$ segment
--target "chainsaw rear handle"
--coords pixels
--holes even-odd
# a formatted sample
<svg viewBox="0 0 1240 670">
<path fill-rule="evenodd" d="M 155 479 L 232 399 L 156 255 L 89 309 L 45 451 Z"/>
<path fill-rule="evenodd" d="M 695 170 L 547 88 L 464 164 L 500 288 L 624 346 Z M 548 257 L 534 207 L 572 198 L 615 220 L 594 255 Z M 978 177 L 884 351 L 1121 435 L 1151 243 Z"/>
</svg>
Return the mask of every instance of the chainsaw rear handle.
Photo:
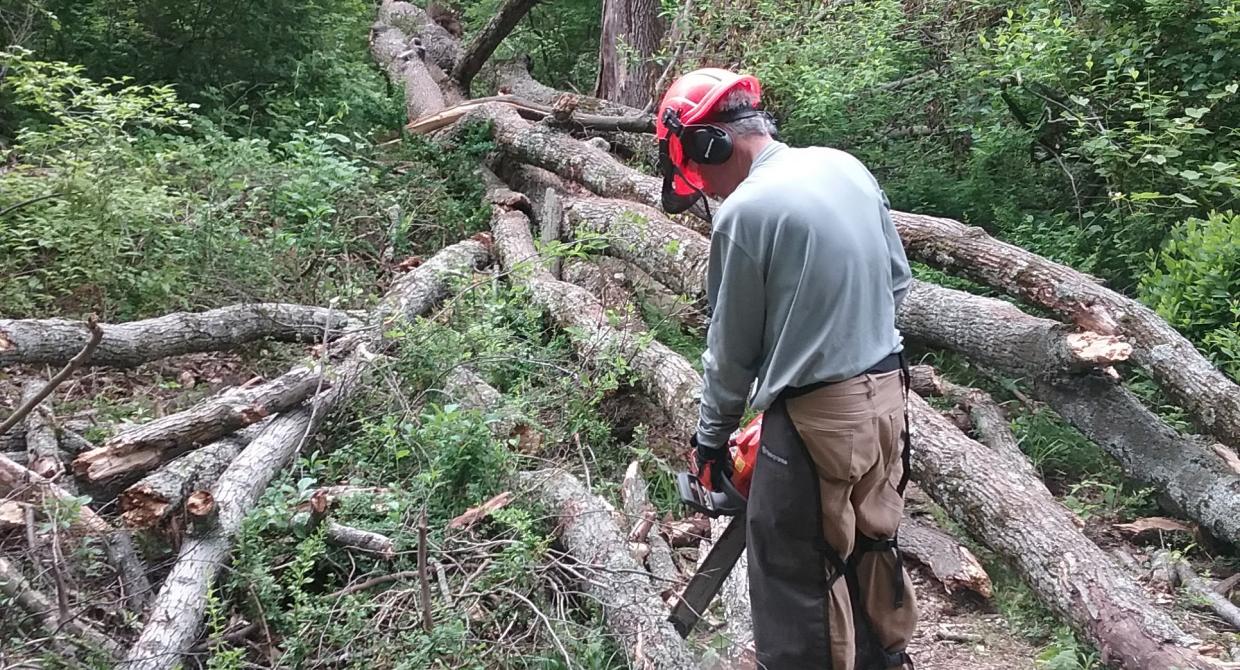
<svg viewBox="0 0 1240 670">
<path fill-rule="evenodd" d="M 718 477 L 721 491 L 714 491 L 706 488 L 698 477 L 688 472 L 677 473 L 677 486 L 682 502 L 691 508 L 712 518 L 723 516 L 737 516 L 746 510 L 746 500 L 733 485 L 727 477 Z"/>
</svg>

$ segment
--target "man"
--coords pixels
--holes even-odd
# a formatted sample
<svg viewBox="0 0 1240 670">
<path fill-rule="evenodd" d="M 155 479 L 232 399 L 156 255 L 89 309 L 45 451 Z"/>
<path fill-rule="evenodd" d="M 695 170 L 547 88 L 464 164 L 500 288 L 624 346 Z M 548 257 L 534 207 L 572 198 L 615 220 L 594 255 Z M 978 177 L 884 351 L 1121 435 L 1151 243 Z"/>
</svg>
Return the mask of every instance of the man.
<svg viewBox="0 0 1240 670">
<path fill-rule="evenodd" d="M 710 67 L 687 74 L 670 87 L 657 112 L 666 211 L 679 213 L 704 202 L 703 195 L 726 198 L 713 217 L 707 295 L 711 311 L 698 430 L 692 440 L 699 463 L 730 474 L 725 445 L 741 420 L 746 404 L 763 413 L 762 437 L 748 502 L 747 552 L 756 649 L 760 667 L 775 669 L 877 670 L 912 665 L 905 651 L 917 620 L 917 602 L 894 542 L 902 514 L 907 452 L 904 363 L 895 314 L 911 283 L 910 269 L 880 186 L 867 169 L 849 153 L 827 148 L 792 148 L 774 138 L 771 116 L 759 110 L 761 89 L 757 79 Z"/>
</svg>

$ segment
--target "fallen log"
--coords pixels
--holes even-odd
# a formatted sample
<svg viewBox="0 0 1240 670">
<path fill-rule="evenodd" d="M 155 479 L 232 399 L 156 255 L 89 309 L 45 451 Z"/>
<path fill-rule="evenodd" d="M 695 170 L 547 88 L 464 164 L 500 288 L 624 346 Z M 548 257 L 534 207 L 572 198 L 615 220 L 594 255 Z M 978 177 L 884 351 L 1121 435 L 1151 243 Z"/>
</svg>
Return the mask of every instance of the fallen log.
<svg viewBox="0 0 1240 670">
<path fill-rule="evenodd" d="M 209 493 L 215 518 L 183 541 L 175 564 L 162 586 L 139 639 L 131 646 L 121 667 L 131 670 L 166 670 L 178 664 L 198 635 L 208 588 L 226 560 L 241 522 L 262 494 L 269 482 L 353 391 L 367 365 L 374 357 L 364 345 L 381 345 L 386 323 L 399 318 L 410 319 L 428 310 L 452 291 L 455 278 L 480 266 L 490 256 L 486 246 L 478 240 L 467 240 L 445 248 L 401 279 L 369 317 L 366 331 L 336 342 L 337 351 L 348 352 L 338 367 L 330 389 L 314 396 L 305 406 L 279 415 L 231 462 Z M 396 292 L 408 293 L 408 298 L 392 296 Z"/>
<path fill-rule="evenodd" d="M 390 560 L 395 557 L 395 544 L 392 539 L 379 533 L 349 526 L 332 521 L 327 521 L 324 531 L 327 542 L 341 548 L 358 550 L 367 553 L 374 554 L 386 560 Z"/>
<path fill-rule="evenodd" d="M 897 323 L 902 333 L 931 346 L 958 351 L 979 364 L 1017 376 L 1036 377 L 1063 372 L 1105 368 L 1127 360 L 1133 347 L 1114 336 L 1088 332 L 1073 332 L 1073 328 L 1057 322 L 1033 316 L 1006 302 L 914 280 L 897 316 Z"/>
<path fill-rule="evenodd" d="M 679 669 L 696 667 L 695 660 L 680 637 L 667 620 L 667 609 L 645 572 L 629 554 L 625 535 L 614 519 L 615 510 L 603 500 L 590 493 L 576 477 L 556 468 L 533 472 L 520 472 L 515 477 L 515 485 L 534 496 L 550 509 L 557 519 L 560 538 L 575 561 L 572 569 L 583 576 L 583 587 L 602 607 L 605 618 L 622 643 L 633 667 Z"/>
<path fill-rule="evenodd" d="M 654 208 L 622 200 L 608 199 L 573 192 L 556 176 L 542 169 L 526 165 L 511 168 L 507 177 L 516 189 L 526 194 L 537 208 L 541 203 L 547 188 L 555 189 L 563 206 L 564 222 L 574 234 L 592 233 L 604 236 L 608 244 L 607 254 L 637 265 L 657 281 L 678 292 L 693 296 L 705 295 L 705 279 L 709 256 L 709 242 L 703 235 L 675 223 Z"/>
<path fill-rule="evenodd" d="M 913 438 L 913 477 L 944 509 L 990 547 L 1012 562 L 1041 599 L 1059 613 L 1099 649 L 1105 662 L 1133 670 L 1210 668 L 1216 665 L 1190 649 L 1195 642 L 1147 598 L 1139 585 L 1077 529 L 1072 514 L 1057 502 L 1043 483 L 1012 463 L 1012 458 L 983 446 L 965 436 L 916 394 L 909 394 L 909 409 Z"/>
<path fill-rule="evenodd" d="M 186 410 L 160 418 L 114 436 L 101 446 L 82 453 L 73 462 L 74 473 L 90 482 L 98 482 L 124 474 L 146 471 L 188 450 L 211 442 L 265 418 L 294 407 L 328 383 L 318 371 L 309 367 L 298 367 L 266 383 L 248 388 L 238 388 L 210 398 Z"/>
<path fill-rule="evenodd" d="M 700 395 L 700 380 L 691 365 L 664 345 L 643 335 L 627 333 L 612 326 L 597 300 L 585 289 L 554 279 L 541 263 L 534 246 L 527 215 L 518 209 L 511 209 L 501 203 L 512 202 L 512 194 L 492 187 L 487 196 L 492 205 L 492 228 L 497 256 L 511 280 L 530 289 L 531 299 L 544 308 L 558 325 L 569 333 L 581 358 L 611 368 L 617 355 L 629 362 L 645 390 L 671 415 L 678 425 L 688 425 L 696 420 Z"/>
<path fill-rule="evenodd" d="M 420 7 L 412 3 L 399 1 L 383 0 L 378 8 L 376 25 L 372 26 L 371 39 L 374 40 L 376 27 L 391 27 L 403 32 L 407 44 L 412 47 L 415 38 L 432 64 L 442 73 L 452 72 L 461 57 L 461 48 L 458 40 L 442 26 L 436 22 Z"/>
<path fill-rule="evenodd" d="M 1200 428 L 1231 447 L 1240 449 L 1240 386 L 1215 368 L 1192 344 L 1152 310 L 1134 300 L 1110 290 L 1080 272 L 989 236 L 985 231 L 949 219 L 894 212 L 893 219 L 910 257 L 970 278 L 1003 291 L 1075 323 L 1081 328 L 1107 335 L 1119 335 L 1133 346 L 1133 359 L 1148 370 L 1171 399 L 1188 410 Z"/>
<path fill-rule="evenodd" d="M 70 521 L 70 533 L 79 537 L 90 536 L 96 538 L 102 542 L 110 563 L 117 573 L 124 603 L 133 610 L 140 611 L 150 597 L 151 586 L 145 572 L 145 565 L 138 556 L 128 532 L 113 527 L 86 505 L 79 505 L 76 497 L 57 485 L 5 457 L 0 456 L 0 494 L 7 499 L 31 504 L 37 509 L 41 508 L 49 498 L 77 508 L 77 518 Z"/>
<path fill-rule="evenodd" d="M 265 427 L 265 423 L 260 423 L 223 438 L 171 461 L 122 491 L 118 496 L 122 519 L 127 527 L 146 529 L 157 526 L 178 510 L 189 494 L 196 490 L 209 488 L 243 449 Z"/>
<path fill-rule="evenodd" d="M 65 632 L 69 635 L 69 642 L 81 645 L 90 650 L 99 651 L 113 657 L 119 655 L 122 646 L 79 617 L 61 617 L 59 608 L 50 598 L 34 588 L 17 567 L 0 555 L 0 591 L 8 600 L 27 612 L 45 633 L 58 645 L 65 641 Z"/>
<path fill-rule="evenodd" d="M 675 565 L 670 545 L 659 530 L 655 521 L 655 510 L 648 498 L 647 484 L 641 473 L 638 461 L 632 461 L 628 467 L 622 483 L 622 508 L 633 529 L 628 540 L 642 542 L 648 545 L 650 549 L 649 553 L 645 558 L 646 567 L 653 577 L 654 583 L 662 598 L 666 601 L 675 589 L 679 587 L 683 581 Z"/>
<path fill-rule="evenodd" d="M 27 467 L 40 476 L 53 481 L 65 471 L 61 455 L 50 403 L 46 400 L 38 403 L 37 399 L 46 383 L 40 380 L 29 380 L 22 387 L 22 404 L 33 403 L 33 408 L 25 419 L 25 438 L 28 454 Z"/>
<path fill-rule="evenodd" d="M 567 261 L 563 270 L 563 280 L 589 291 L 595 295 L 604 311 L 615 315 L 615 325 L 620 329 L 631 332 L 643 332 L 648 329 L 638 310 L 632 292 L 612 274 L 606 273 L 595 259 L 578 259 L 574 258 Z"/>
<path fill-rule="evenodd" d="M 428 41 L 422 37 L 434 34 L 432 26 L 438 27 L 421 9 L 407 2 L 382 0 L 370 34 L 370 49 L 372 57 L 385 71 L 389 79 L 405 91 L 406 118 L 411 121 L 439 112 L 448 106 L 461 101 L 464 97 L 443 72 L 446 59 L 454 64 L 460 55 L 456 40 L 445 32 L 447 39 L 439 42 L 440 48 L 428 52 Z"/>
<path fill-rule="evenodd" d="M 1187 561 L 1167 550 L 1162 550 L 1151 562 L 1156 566 L 1167 566 L 1174 577 L 1173 583 L 1177 583 L 1188 592 L 1191 601 L 1195 603 L 1203 603 L 1224 621 L 1234 629 L 1240 630 L 1240 609 L 1226 597 L 1197 575 Z"/>
<path fill-rule="evenodd" d="M 1035 392 L 1066 421 L 1118 461 L 1125 473 L 1134 479 L 1152 485 L 1185 516 L 1199 523 L 1213 535 L 1234 544 L 1240 544 L 1240 474 L 1204 440 L 1195 436 L 1185 436 L 1166 425 L 1133 394 L 1113 381 L 1092 375 L 1037 380 L 1034 385 Z"/>
<path fill-rule="evenodd" d="M 101 324 L 102 339 L 87 364 L 92 365 L 128 368 L 166 357 L 198 352 L 225 350 L 250 342 L 268 338 L 281 341 L 321 341 L 325 330 L 334 333 L 344 332 L 354 325 L 356 312 L 292 304 L 264 303 L 237 305 L 199 312 L 178 312 L 155 318 L 118 324 Z M 91 335 L 87 322 L 59 319 L 0 320 L 0 366 L 19 364 L 39 364 L 62 365 L 84 348 Z"/>
<path fill-rule="evenodd" d="M 974 554 L 947 533 L 930 523 L 905 514 L 899 532 L 899 545 L 901 553 L 928 568 L 949 594 L 962 589 L 974 592 L 986 599 L 993 595 L 992 583 L 989 576 Z"/>
</svg>

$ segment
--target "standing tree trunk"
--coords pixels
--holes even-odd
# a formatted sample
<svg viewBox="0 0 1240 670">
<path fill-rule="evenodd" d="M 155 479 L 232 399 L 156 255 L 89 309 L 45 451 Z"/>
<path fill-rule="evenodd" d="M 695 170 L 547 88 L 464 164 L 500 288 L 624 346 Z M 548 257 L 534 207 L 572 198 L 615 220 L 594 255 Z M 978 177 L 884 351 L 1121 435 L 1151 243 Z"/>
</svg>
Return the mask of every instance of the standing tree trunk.
<svg viewBox="0 0 1240 670">
<path fill-rule="evenodd" d="M 655 0 L 604 0 L 599 55 L 600 68 L 596 82 L 595 96 L 639 108 L 644 108 L 654 92 L 654 85 L 661 72 L 653 57 L 659 48 L 667 29 L 666 23 L 659 15 L 660 3 Z"/>
</svg>

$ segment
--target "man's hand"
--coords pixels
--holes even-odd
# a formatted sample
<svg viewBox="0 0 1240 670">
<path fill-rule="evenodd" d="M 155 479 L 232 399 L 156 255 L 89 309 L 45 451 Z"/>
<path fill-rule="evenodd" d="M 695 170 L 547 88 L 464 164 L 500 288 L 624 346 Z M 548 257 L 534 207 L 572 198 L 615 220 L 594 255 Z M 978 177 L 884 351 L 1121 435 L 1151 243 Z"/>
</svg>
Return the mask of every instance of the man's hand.
<svg viewBox="0 0 1240 670">
<path fill-rule="evenodd" d="M 700 476 L 705 466 L 709 465 L 711 480 L 711 487 L 716 490 L 720 489 L 719 477 L 730 479 L 733 473 L 733 468 L 728 449 L 726 445 L 721 447 L 708 447 L 699 443 L 696 434 L 689 441 L 695 451 L 698 470 Z"/>
</svg>

